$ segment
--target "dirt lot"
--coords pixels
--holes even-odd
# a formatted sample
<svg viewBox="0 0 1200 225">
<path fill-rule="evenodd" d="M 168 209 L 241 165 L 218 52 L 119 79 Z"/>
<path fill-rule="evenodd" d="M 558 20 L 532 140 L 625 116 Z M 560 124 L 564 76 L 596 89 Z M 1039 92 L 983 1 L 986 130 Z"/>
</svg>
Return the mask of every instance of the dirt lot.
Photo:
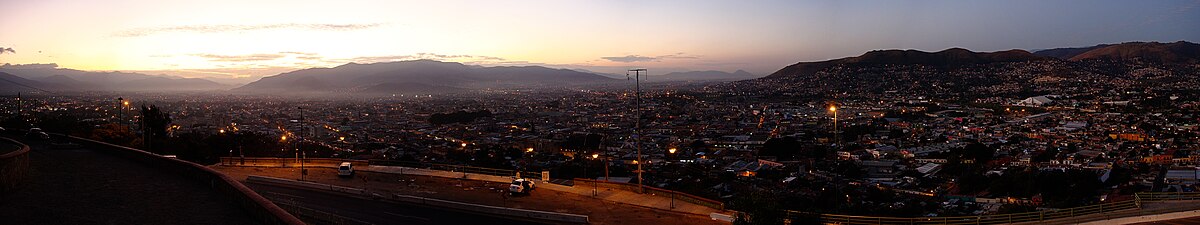
<svg viewBox="0 0 1200 225">
<path fill-rule="evenodd" d="M 422 176 L 416 176 L 376 173 L 359 171 L 354 178 L 340 178 L 336 176 L 336 170 L 331 168 L 310 168 L 307 181 L 343 186 L 363 188 L 379 192 L 386 192 L 497 206 L 588 215 L 592 224 L 652 224 L 656 225 L 687 224 L 729 224 L 724 222 L 711 220 L 707 215 L 686 214 L 596 199 L 586 196 L 543 189 L 536 189 L 531 195 L 515 197 L 506 195 L 507 183 L 501 183 Z M 250 175 L 267 176 L 294 179 L 300 178 L 299 169 L 288 168 L 213 166 L 213 168 L 242 181 Z"/>
</svg>

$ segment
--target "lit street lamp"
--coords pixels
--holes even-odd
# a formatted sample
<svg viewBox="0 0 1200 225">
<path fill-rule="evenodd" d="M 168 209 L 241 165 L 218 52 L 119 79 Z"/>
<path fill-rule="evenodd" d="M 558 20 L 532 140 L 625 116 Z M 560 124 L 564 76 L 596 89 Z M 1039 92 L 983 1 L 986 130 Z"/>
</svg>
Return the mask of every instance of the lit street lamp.
<svg viewBox="0 0 1200 225">
<path fill-rule="evenodd" d="M 837 109 L 836 105 L 830 105 L 829 109 L 833 114 L 833 123 L 835 144 L 839 146 L 840 148 L 840 137 L 838 133 L 838 126 L 837 121 L 838 117 L 837 114 Z"/>
</svg>

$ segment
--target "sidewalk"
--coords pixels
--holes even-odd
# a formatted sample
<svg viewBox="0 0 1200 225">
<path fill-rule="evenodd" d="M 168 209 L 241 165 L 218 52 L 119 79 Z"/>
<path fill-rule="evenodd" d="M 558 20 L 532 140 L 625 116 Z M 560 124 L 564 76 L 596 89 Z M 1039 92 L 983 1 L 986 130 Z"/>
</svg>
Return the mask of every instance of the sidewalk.
<svg viewBox="0 0 1200 225">
<path fill-rule="evenodd" d="M 597 188 L 595 197 L 609 201 L 665 210 L 708 216 L 711 213 L 722 213 L 719 210 L 682 201 L 674 201 L 675 208 L 671 207 L 672 199 L 668 197 L 637 193 L 629 191 L 604 188 Z M 368 166 L 360 170 L 373 172 L 408 175 L 419 175 L 452 178 L 464 178 L 469 179 L 504 183 L 511 182 L 511 177 L 485 175 L 446 171 L 390 166 Z M 567 186 L 539 181 L 537 187 L 556 191 L 572 193 L 589 197 L 593 196 L 593 186 Z"/>
</svg>

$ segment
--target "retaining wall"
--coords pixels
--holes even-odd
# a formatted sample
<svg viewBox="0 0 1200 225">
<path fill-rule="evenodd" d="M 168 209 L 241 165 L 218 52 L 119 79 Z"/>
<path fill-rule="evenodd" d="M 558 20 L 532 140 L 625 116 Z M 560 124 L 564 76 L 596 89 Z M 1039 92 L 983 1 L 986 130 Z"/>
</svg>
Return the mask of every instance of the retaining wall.
<svg viewBox="0 0 1200 225">
<path fill-rule="evenodd" d="M 14 189 L 19 185 L 25 182 L 29 174 L 29 154 L 30 149 L 27 145 L 12 139 L 0 137 L 0 141 L 10 145 L 16 149 L 0 155 L 0 196 L 6 195 L 10 191 Z"/>
<path fill-rule="evenodd" d="M 229 197 L 253 217 L 264 224 L 273 225 L 304 225 L 305 223 L 234 179 L 217 171 L 201 165 L 177 159 L 165 157 L 144 151 L 83 138 L 59 134 L 51 134 L 58 139 L 67 140 L 78 143 L 93 150 L 138 162 L 144 165 L 172 173 L 203 184 L 208 184 L 211 189 Z"/>
</svg>

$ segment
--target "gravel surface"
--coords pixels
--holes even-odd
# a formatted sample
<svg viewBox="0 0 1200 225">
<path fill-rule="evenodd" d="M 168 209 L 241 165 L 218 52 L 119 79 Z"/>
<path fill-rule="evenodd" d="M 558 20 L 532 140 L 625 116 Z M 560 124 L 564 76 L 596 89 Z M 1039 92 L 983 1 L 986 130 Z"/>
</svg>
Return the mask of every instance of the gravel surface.
<svg viewBox="0 0 1200 225">
<path fill-rule="evenodd" d="M 686 214 L 597 199 L 572 193 L 559 192 L 546 189 L 537 189 L 529 196 L 508 196 L 504 194 L 508 184 L 471 180 L 465 180 L 425 176 L 415 176 L 358 172 L 354 178 L 340 178 L 336 176 L 336 170 L 332 168 L 309 168 L 308 181 L 358 188 L 366 188 L 373 191 L 412 195 L 479 204 L 565 213 L 588 215 L 591 224 L 623 224 L 678 225 L 730 224 L 711 220 L 707 215 Z M 249 175 L 255 175 L 294 179 L 299 179 L 299 169 L 292 168 L 243 167 L 229 166 L 210 166 L 236 179 L 244 181 Z"/>
</svg>

